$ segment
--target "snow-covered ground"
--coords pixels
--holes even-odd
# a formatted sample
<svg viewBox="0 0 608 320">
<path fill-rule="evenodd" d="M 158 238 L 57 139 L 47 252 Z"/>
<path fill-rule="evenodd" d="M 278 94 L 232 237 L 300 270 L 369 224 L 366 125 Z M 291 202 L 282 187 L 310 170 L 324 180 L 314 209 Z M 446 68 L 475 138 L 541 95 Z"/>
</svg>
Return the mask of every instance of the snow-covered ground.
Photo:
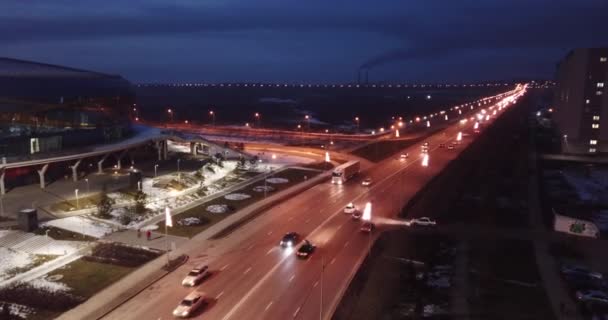
<svg viewBox="0 0 608 320">
<path fill-rule="evenodd" d="M 110 233 L 114 232 L 117 228 L 111 224 L 102 222 L 83 216 L 74 216 L 72 217 L 62 218 L 49 221 L 42 224 L 42 226 L 51 226 L 70 231 L 77 233 L 84 234 L 96 238 L 100 238 Z"/>
<path fill-rule="evenodd" d="M 211 205 L 207 206 L 206 210 L 209 212 L 219 214 L 228 212 L 228 206 L 225 204 L 217 204 L 215 205 Z"/>
<path fill-rule="evenodd" d="M 314 156 L 315 158 L 286 154 L 278 153 L 274 153 L 270 151 L 264 152 L 249 152 L 257 157 L 262 160 L 260 166 L 264 167 L 269 166 L 273 169 L 290 165 L 296 165 L 307 164 L 323 160 L 323 158 L 319 156 Z"/>
<path fill-rule="evenodd" d="M 52 280 L 48 279 L 46 275 L 44 276 L 27 282 L 27 285 L 28 284 L 35 288 L 46 291 L 51 292 L 58 292 L 62 291 L 63 292 L 71 290 L 68 286 L 60 282 L 50 281 Z"/>
<path fill-rule="evenodd" d="M 251 197 L 250 195 L 242 193 L 235 193 L 231 194 L 228 194 L 223 197 L 228 200 L 238 201 L 247 199 Z"/>
<path fill-rule="evenodd" d="M 170 140 L 168 140 L 167 147 L 168 151 L 172 152 L 181 153 L 190 153 L 190 145 L 188 144 L 183 144 L 174 142 Z"/>
<path fill-rule="evenodd" d="M 0 281 L 7 279 L 10 275 L 6 273 L 17 268 L 24 268 L 32 264 L 34 261 L 35 256 L 21 251 L 19 251 L 4 247 L 0 247 Z"/>
<path fill-rule="evenodd" d="M 588 201 L 608 203 L 608 170 L 601 170 L 595 169 L 590 171 L 588 175 L 583 172 L 571 170 L 563 171 L 562 174 L 566 181 L 571 185 L 578 195 L 580 200 L 584 201 Z"/>
<path fill-rule="evenodd" d="M 289 182 L 289 180 L 285 178 L 275 177 L 271 178 L 267 178 L 266 181 L 267 182 L 273 184 L 284 184 Z"/>
</svg>

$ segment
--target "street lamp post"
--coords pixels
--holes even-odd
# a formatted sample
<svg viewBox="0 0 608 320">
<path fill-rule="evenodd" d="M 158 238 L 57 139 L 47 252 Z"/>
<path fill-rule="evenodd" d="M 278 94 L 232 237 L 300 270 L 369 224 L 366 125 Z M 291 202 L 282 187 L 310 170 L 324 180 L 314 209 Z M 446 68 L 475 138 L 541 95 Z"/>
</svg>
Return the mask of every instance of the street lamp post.
<svg viewBox="0 0 608 320">
<path fill-rule="evenodd" d="M 173 111 L 170 107 L 167 111 L 169 115 L 170 119 L 170 123 L 174 122 L 173 121 Z"/>
<path fill-rule="evenodd" d="M 360 119 L 357 115 L 355 118 L 355 120 L 357 129 L 357 133 L 359 133 L 360 129 Z"/>
<path fill-rule="evenodd" d="M 182 182 L 181 181 L 181 177 L 180 166 L 180 160 L 182 159 L 178 158 L 177 161 L 177 165 L 178 177 L 178 181 Z"/>
<path fill-rule="evenodd" d="M 75 195 L 76 199 L 77 209 L 79 209 L 79 193 L 78 195 L 79 189 L 75 189 L 74 192 L 75 190 Z"/>
<path fill-rule="evenodd" d="M 215 113 L 212 109 L 211 111 L 210 109 L 209 114 L 212 119 L 212 124 L 214 127 L 215 123 Z"/>
<path fill-rule="evenodd" d="M 88 178 L 84 179 L 86 183 L 87 189 L 87 194 L 90 194 L 90 187 Z"/>
<path fill-rule="evenodd" d="M 305 115 L 305 119 L 307 124 L 307 130 L 310 131 L 310 117 L 309 115 Z"/>
<path fill-rule="evenodd" d="M 157 172 L 158 164 L 155 164 L 154 167 L 154 178 L 158 177 L 157 176 Z"/>
<path fill-rule="evenodd" d="M 256 112 L 254 115 L 256 123 L 256 127 L 261 127 L 261 117 L 260 113 Z"/>
<path fill-rule="evenodd" d="M 3 199 L 4 195 L 2 194 L 0 194 L 0 216 L 4 216 L 4 212 Z"/>
</svg>

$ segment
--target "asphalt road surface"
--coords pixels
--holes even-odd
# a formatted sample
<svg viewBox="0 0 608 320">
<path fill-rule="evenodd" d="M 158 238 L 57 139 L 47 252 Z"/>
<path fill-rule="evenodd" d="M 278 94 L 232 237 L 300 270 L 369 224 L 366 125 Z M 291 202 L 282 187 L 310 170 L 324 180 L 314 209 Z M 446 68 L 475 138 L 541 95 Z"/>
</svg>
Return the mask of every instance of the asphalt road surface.
<svg viewBox="0 0 608 320">
<path fill-rule="evenodd" d="M 190 254 L 191 259 L 188 263 L 159 281 L 109 314 L 104 319 L 173 319 L 172 311 L 182 298 L 195 289 L 204 292 L 208 298 L 209 305 L 193 316 L 200 319 L 329 319 L 376 236 L 384 228 L 406 224 L 393 218 L 407 201 L 466 147 L 477 136 L 473 132 L 473 120 L 464 124 L 457 123 L 426 139 L 429 144 L 429 166 L 422 166 L 421 143 L 406 148 L 410 158 L 403 162 L 396 158 L 386 159 L 362 173 L 358 178 L 343 185 L 333 185 L 328 182 L 320 184 L 274 207 L 225 238 L 206 242 Z M 293 231 L 317 245 L 317 249 L 309 259 L 297 259 L 294 250 L 282 249 L 278 244 L 283 234 Z M 372 220 L 378 228 L 372 234 L 360 232 L 361 222 L 354 220 L 342 210 L 352 200 L 361 210 L 368 201 L 372 201 Z M 193 266 L 202 263 L 209 264 L 212 275 L 194 289 L 180 286 L 181 280 Z M 464 132 L 462 142 L 453 150 L 438 147 L 442 143 L 448 144 L 455 141 L 459 131 Z M 372 177 L 372 187 L 362 187 L 359 182 L 363 177 Z"/>
</svg>

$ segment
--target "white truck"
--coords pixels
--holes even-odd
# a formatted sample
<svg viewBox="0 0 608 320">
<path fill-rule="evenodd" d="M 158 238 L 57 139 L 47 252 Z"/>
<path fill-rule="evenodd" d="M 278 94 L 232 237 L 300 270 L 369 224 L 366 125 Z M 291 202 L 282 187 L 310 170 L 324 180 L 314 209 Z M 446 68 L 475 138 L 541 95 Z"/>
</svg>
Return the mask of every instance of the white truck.
<svg viewBox="0 0 608 320">
<path fill-rule="evenodd" d="M 356 161 L 350 161 L 339 166 L 335 168 L 332 173 L 331 184 L 344 184 L 348 180 L 360 172 L 360 162 L 355 160 Z"/>
</svg>

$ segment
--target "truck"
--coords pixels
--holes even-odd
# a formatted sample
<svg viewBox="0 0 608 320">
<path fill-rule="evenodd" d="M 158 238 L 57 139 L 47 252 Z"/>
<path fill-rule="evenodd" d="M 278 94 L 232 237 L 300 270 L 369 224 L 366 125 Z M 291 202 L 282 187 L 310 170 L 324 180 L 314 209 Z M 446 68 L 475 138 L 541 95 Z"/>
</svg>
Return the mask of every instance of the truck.
<svg viewBox="0 0 608 320">
<path fill-rule="evenodd" d="M 332 173 L 331 184 L 344 184 L 348 180 L 360 172 L 360 162 L 355 160 L 356 161 L 350 161 L 339 166 L 334 169 Z"/>
</svg>

